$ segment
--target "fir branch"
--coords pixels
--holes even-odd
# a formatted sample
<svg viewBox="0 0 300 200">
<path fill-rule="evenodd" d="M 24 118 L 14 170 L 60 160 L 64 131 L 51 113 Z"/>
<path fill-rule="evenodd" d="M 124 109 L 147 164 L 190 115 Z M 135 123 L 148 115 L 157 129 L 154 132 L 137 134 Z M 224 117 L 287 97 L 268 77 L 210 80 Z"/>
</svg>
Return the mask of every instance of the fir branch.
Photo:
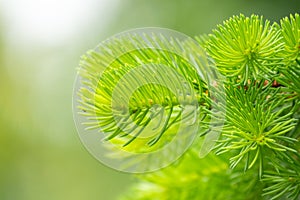
<svg viewBox="0 0 300 200">
<path fill-rule="evenodd" d="M 145 34 L 143 37 L 138 35 L 133 35 L 122 38 L 117 38 L 82 57 L 81 66 L 79 73 L 83 78 L 82 82 L 84 86 L 79 90 L 81 114 L 87 116 L 86 129 L 97 129 L 107 135 L 107 140 L 117 144 L 123 143 L 120 148 L 129 148 L 133 151 L 143 151 L 147 148 L 152 149 L 159 148 L 163 145 L 175 134 L 178 127 L 178 122 L 184 123 L 198 117 L 192 116 L 197 113 L 202 116 L 204 110 L 200 108 L 209 106 L 206 101 L 207 89 L 206 83 L 199 76 L 195 68 L 184 58 L 176 54 L 176 52 L 183 52 L 189 55 L 189 43 L 181 43 L 175 38 L 168 40 L 162 36 Z M 190 110 L 189 106 L 194 106 L 199 105 L 198 110 Z M 118 94 L 117 101 L 113 99 L 114 91 Z M 128 147 L 132 142 L 137 142 L 132 148 Z M 148 48 L 149 42 L 154 48 Z M 166 66 L 169 68 L 164 69 L 159 66 Z M 130 99 L 127 99 L 127 95 L 131 95 Z M 140 135 L 144 139 L 138 139 Z M 158 143 L 159 139 L 163 142 Z M 198 63 L 199 66 L 204 63 Z M 138 143 L 139 148 L 136 148 Z"/>
<path fill-rule="evenodd" d="M 299 101 L 300 97 L 300 57 L 299 59 L 300 53 L 300 17 L 298 13 L 294 15 L 290 15 L 290 17 L 285 17 L 280 21 L 281 29 L 280 29 L 282 37 L 282 41 L 284 45 L 284 51 L 280 54 L 284 61 L 284 63 L 279 69 L 280 76 L 277 77 L 278 82 L 279 82 L 288 88 L 292 97 L 296 93 Z"/>
<path fill-rule="evenodd" d="M 283 44 L 279 41 L 281 40 L 280 33 L 277 29 L 275 24 L 271 26 L 270 21 L 266 20 L 264 22 L 263 18 L 253 14 L 251 17 L 246 17 L 242 14 L 239 16 L 234 16 L 228 20 L 224 21 L 223 25 L 219 25 L 210 36 L 210 39 L 207 43 L 207 50 L 209 55 L 214 59 L 219 71 L 228 77 L 235 77 L 239 76 L 242 82 L 245 83 L 251 78 L 266 78 L 269 73 L 273 74 L 275 66 L 282 60 L 277 56 L 283 49 Z"/>
<path fill-rule="evenodd" d="M 300 160 L 299 151 L 296 153 L 280 154 L 275 157 L 270 157 L 269 161 L 271 169 L 267 171 L 262 180 L 267 184 L 263 191 L 265 192 L 262 194 L 272 200 L 282 198 L 287 199 L 291 199 L 295 200 L 300 198 Z"/>
<path fill-rule="evenodd" d="M 242 84 L 238 87 L 227 86 L 226 91 L 226 105 L 219 104 L 220 109 L 226 112 L 226 120 L 221 139 L 217 142 L 220 144 L 216 146 L 217 154 L 220 154 L 233 151 L 237 153 L 230 158 L 231 166 L 234 169 L 240 162 L 244 160 L 245 171 L 251 168 L 258 162 L 259 164 L 259 174 L 262 175 L 264 166 L 263 162 L 264 158 L 264 152 L 271 150 L 276 154 L 276 152 L 288 151 L 297 152 L 292 146 L 297 140 L 294 138 L 287 136 L 288 131 L 294 130 L 296 119 L 292 118 L 292 113 L 288 112 L 284 113 L 293 107 L 290 101 L 280 94 L 280 88 L 275 89 L 271 87 L 273 84 L 263 85 L 264 81 L 256 82 L 252 81 L 245 89 Z"/>
<path fill-rule="evenodd" d="M 204 159 L 199 159 L 197 148 L 194 147 L 175 165 L 169 167 L 157 172 L 139 176 L 139 182 L 120 199 L 125 200 L 185 200 L 189 199 L 196 200 L 201 200 L 205 199 L 210 200 L 229 200 L 233 199 L 238 200 L 244 200 L 259 199 L 262 187 L 257 178 L 250 173 L 249 174 L 245 174 L 241 171 L 233 173 L 226 161 L 227 157 L 217 156 L 211 153 Z"/>
<path fill-rule="evenodd" d="M 300 45 L 300 18 L 299 14 L 292 15 L 291 13 L 290 18 L 286 17 L 280 20 L 281 28 L 281 32 L 284 44 L 285 51 L 283 56 L 285 57 L 287 61 L 292 62 L 299 61 Z"/>
<path fill-rule="evenodd" d="M 300 112 L 300 14 L 291 15 L 281 20 L 279 25 L 266 20 L 261 16 L 254 15 L 247 17 L 241 14 L 228 19 L 208 36 L 195 37 L 199 45 L 205 47 L 210 58 L 204 63 L 226 75 L 225 92 L 218 91 L 219 87 L 211 88 L 212 83 L 204 82 L 210 74 L 205 73 L 201 60 L 194 59 L 199 68 L 195 69 L 188 61 L 174 52 L 181 52 L 189 57 L 196 55 L 203 56 L 197 45 L 190 41 L 179 41 L 174 38 L 168 40 L 158 35 L 146 34 L 142 37 L 138 35 L 116 39 L 83 56 L 80 71 L 83 87 L 79 90 L 81 114 L 87 117 L 86 128 L 102 130 L 108 139 L 122 149 L 138 153 L 154 151 L 170 141 L 179 127 L 179 122 L 197 124 L 203 129 L 199 129 L 199 137 L 217 130 L 223 132 L 215 147 L 217 155 L 210 154 L 202 160 L 197 157 L 200 149 L 197 142 L 177 165 L 171 166 L 154 173 L 140 176 L 141 182 L 134 187 L 125 199 L 137 199 L 141 200 L 208 199 L 299 199 L 300 191 L 300 141 L 300 124 L 299 120 Z M 173 90 L 158 84 L 145 84 L 133 91 L 129 100 L 125 97 L 136 85 L 154 80 L 179 90 Z M 119 87 L 119 98 L 113 104 L 113 94 L 120 81 L 127 87 Z M 171 69 L 164 72 L 155 70 L 156 64 L 167 66 Z M 130 74 L 131 70 L 136 69 L 142 65 L 148 66 L 140 73 Z M 225 115 L 225 124 L 218 122 Z M 175 71 L 181 76 L 173 76 L 171 70 Z M 170 156 L 170 150 L 162 156 Z M 197 110 L 193 109 L 194 104 L 198 104 Z M 147 48 L 150 43 L 154 48 Z M 138 137 L 143 134 L 147 137 Z M 123 80 L 124 75 L 128 78 Z"/>
</svg>

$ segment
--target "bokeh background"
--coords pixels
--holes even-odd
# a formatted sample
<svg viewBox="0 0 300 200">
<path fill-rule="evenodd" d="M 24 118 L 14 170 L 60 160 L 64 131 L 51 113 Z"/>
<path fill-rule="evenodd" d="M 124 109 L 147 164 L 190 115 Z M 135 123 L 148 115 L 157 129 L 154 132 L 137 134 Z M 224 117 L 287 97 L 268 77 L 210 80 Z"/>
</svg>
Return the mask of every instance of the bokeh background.
<svg viewBox="0 0 300 200">
<path fill-rule="evenodd" d="M 124 192 L 134 180 L 131 175 L 118 172 L 104 166 L 92 157 L 81 144 L 74 125 L 72 115 L 72 91 L 80 56 L 103 40 L 112 35 L 125 30 L 133 28 L 150 26 L 171 28 L 191 36 L 208 33 L 226 18 L 242 13 L 249 15 L 253 13 L 263 15 L 272 21 L 277 21 L 281 18 L 300 11 L 300 0 L 147 0 L 0 0 L 0 200 L 114 200 Z"/>
</svg>

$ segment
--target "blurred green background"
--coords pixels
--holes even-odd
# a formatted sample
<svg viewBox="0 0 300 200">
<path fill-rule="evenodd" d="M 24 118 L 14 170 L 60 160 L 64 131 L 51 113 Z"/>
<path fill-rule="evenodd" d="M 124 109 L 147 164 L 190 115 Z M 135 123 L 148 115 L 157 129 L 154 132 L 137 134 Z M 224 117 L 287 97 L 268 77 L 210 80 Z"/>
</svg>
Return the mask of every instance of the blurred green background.
<svg viewBox="0 0 300 200">
<path fill-rule="evenodd" d="M 104 166 L 92 157 L 81 144 L 72 120 L 72 89 L 80 56 L 90 49 L 95 47 L 99 42 L 116 33 L 132 28 L 152 26 L 170 28 L 184 33 L 191 36 L 209 32 L 225 19 L 235 14 L 243 13 L 249 16 L 251 13 L 260 14 L 273 21 L 277 21 L 283 17 L 300 11 L 300 0 L 294 0 L 158 0 L 20 0 L 0 0 L 0 7 L 0 179 L 0 200 L 83 200 L 114 200 L 123 193 L 133 180 L 131 175 L 118 172 Z"/>
</svg>

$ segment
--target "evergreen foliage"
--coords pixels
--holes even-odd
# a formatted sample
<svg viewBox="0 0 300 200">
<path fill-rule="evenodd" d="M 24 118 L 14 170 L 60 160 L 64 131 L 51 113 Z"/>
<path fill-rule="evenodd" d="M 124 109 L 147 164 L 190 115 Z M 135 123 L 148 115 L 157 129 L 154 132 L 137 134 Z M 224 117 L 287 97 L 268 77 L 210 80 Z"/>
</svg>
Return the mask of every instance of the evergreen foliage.
<svg viewBox="0 0 300 200">
<path fill-rule="evenodd" d="M 121 199 L 132 200 L 156 200 L 240 199 L 300 199 L 300 193 L 300 106 L 300 14 L 291 15 L 282 19 L 279 23 L 272 23 L 261 16 L 254 15 L 247 17 L 241 14 L 228 19 L 207 36 L 199 36 L 195 38 L 212 60 L 205 60 L 212 68 L 216 68 L 226 79 L 224 83 L 224 91 L 218 91 L 216 97 L 219 101 L 213 101 L 208 84 L 186 60 L 178 55 L 163 51 L 154 51 L 142 47 L 146 45 L 139 36 L 133 36 L 123 48 L 131 49 L 137 45 L 140 49 L 121 56 L 112 62 L 109 61 L 121 52 L 118 40 L 102 49 L 100 54 L 93 50 L 83 57 L 80 72 L 88 89 L 81 88 L 80 93 L 82 114 L 88 117 L 87 127 L 100 129 L 107 135 L 107 139 L 125 149 L 136 151 L 151 151 L 161 147 L 172 138 L 179 121 L 186 120 L 179 116 L 189 107 L 197 103 L 199 127 L 205 127 L 212 116 L 210 111 L 212 107 L 225 117 L 225 122 L 219 127 L 222 131 L 212 152 L 204 158 L 199 158 L 200 147 L 203 141 L 202 137 L 210 132 L 209 128 L 200 129 L 198 137 L 192 147 L 176 164 L 156 172 L 138 176 L 139 182 Z M 144 65 L 150 63 L 164 64 L 175 70 L 187 81 L 184 87 L 189 88 L 190 93 L 175 94 L 166 88 L 158 85 L 146 85 L 134 92 L 128 106 L 129 112 L 125 114 L 126 102 L 119 102 L 115 108 L 111 107 L 113 89 L 122 76 L 137 66 Z M 187 55 L 192 51 L 197 51 L 189 41 L 183 43 L 173 40 L 166 43 L 159 43 L 155 36 L 147 36 L 150 43 L 159 49 L 168 44 L 177 51 L 181 51 Z M 156 77 L 165 77 L 163 81 L 168 85 L 182 82 L 169 74 L 159 74 L 149 68 L 149 73 Z M 143 141 L 137 137 L 144 132 L 153 130 L 154 126 L 155 134 Z M 109 66 L 102 74 L 98 74 L 100 66 L 105 66 L 108 62 Z M 193 111 L 185 115 L 187 121 L 192 119 Z M 133 83 L 142 79 L 141 77 L 130 77 Z M 179 106 L 180 97 L 185 103 L 185 107 Z M 125 132 L 134 132 L 130 136 Z M 162 106 L 153 108 L 155 104 Z M 102 76 L 100 84 L 98 78 Z M 201 56 L 204 52 L 198 52 Z"/>
</svg>

